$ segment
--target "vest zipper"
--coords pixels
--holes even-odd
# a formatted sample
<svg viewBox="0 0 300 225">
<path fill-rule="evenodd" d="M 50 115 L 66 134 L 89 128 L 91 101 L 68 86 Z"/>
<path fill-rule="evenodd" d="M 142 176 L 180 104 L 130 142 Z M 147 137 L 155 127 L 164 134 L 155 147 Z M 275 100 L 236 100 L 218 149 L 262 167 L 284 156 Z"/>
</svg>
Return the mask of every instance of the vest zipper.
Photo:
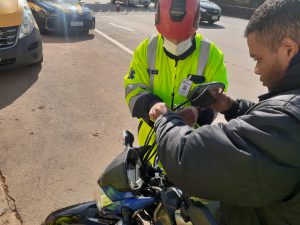
<svg viewBox="0 0 300 225">
<path fill-rule="evenodd" d="M 174 101 L 175 93 L 174 92 L 176 80 L 177 66 L 178 60 L 175 60 L 175 72 L 174 83 L 172 92 L 171 97 L 171 110 L 175 109 L 174 108 Z"/>
<path fill-rule="evenodd" d="M 175 97 L 174 91 L 174 87 L 173 90 L 171 97 L 172 97 L 171 105 L 171 109 L 173 112 L 174 106 L 174 95 Z"/>
</svg>

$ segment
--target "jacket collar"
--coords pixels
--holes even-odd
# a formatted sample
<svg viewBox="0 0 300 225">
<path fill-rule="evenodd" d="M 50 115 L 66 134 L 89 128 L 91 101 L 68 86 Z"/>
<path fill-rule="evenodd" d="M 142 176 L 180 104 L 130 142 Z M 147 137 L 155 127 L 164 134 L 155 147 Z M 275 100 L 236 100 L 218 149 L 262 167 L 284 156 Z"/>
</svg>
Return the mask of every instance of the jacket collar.
<svg viewBox="0 0 300 225">
<path fill-rule="evenodd" d="M 287 91 L 296 89 L 300 89 L 300 49 L 299 51 L 291 60 L 287 70 L 285 73 L 284 77 L 277 87 L 272 91 L 269 92 L 269 93 L 262 95 L 258 97 L 260 102 L 261 101 L 267 99 L 276 95 Z"/>
</svg>

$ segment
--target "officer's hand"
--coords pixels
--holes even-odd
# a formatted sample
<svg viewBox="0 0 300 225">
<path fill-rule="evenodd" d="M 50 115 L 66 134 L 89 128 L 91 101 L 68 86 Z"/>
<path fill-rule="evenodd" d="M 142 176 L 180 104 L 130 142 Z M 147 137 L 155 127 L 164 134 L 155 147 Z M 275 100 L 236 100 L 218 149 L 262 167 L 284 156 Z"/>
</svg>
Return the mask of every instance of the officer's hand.
<svg viewBox="0 0 300 225">
<path fill-rule="evenodd" d="M 213 110 L 221 113 L 227 111 L 232 105 L 234 100 L 230 98 L 230 97 L 223 93 L 221 94 L 217 92 L 213 92 L 212 90 L 211 94 L 215 99 L 215 100 L 210 106 Z"/>
<path fill-rule="evenodd" d="M 166 104 L 162 102 L 160 102 L 155 104 L 151 107 L 151 108 L 149 112 L 149 118 L 154 121 L 156 121 L 156 120 L 159 116 L 164 114 L 168 112 L 169 109 L 168 108 Z"/>
<path fill-rule="evenodd" d="M 187 107 L 186 107 L 177 111 L 178 113 L 183 119 L 186 124 L 190 126 L 194 126 L 196 124 L 199 114 L 199 112 L 197 108 L 193 106 L 189 106 Z"/>
</svg>

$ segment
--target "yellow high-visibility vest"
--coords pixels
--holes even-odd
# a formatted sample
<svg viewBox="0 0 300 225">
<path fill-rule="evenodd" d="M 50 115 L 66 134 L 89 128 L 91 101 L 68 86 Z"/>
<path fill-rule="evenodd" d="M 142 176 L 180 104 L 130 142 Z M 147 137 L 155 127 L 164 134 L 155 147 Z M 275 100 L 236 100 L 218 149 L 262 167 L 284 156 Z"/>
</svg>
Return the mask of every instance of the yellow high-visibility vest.
<svg viewBox="0 0 300 225">
<path fill-rule="evenodd" d="M 184 79 L 189 79 L 193 76 L 202 76 L 202 83 L 213 82 L 221 82 L 225 84 L 226 90 L 228 85 L 226 68 L 223 59 L 223 53 L 215 45 L 215 44 L 204 39 L 202 35 L 198 34 L 195 35 L 196 48 L 186 59 L 176 61 L 167 56 L 163 48 L 163 38 L 159 33 L 157 35 L 147 38 L 137 47 L 134 53 L 133 58 L 128 71 L 124 78 L 125 90 L 125 97 L 126 101 L 132 113 L 135 104 L 138 98 L 146 93 L 152 93 L 160 98 L 171 108 L 172 101 L 174 106 L 178 105 L 186 101 L 187 97 L 180 94 L 179 89 L 181 84 Z M 139 118 L 139 128 L 138 135 L 139 145 L 143 146 L 149 133 L 152 129 L 143 119 Z M 195 83 L 193 82 L 189 91 L 192 91 L 200 82 Z M 154 134 L 151 139 L 150 144 L 156 139 Z"/>
</svg>

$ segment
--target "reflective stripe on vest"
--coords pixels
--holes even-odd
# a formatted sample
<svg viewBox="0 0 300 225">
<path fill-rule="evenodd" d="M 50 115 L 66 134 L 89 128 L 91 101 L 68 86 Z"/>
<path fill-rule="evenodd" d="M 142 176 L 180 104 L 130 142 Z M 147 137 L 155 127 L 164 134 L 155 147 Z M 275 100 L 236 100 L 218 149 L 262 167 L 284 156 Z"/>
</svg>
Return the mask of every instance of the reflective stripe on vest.
<svg viewBox="0 0 300 225">
<path fill-rule="evenodd" d="M 207 64 L 209 58 L 210 48 L 210 43 L 207 39 L 203 38 L 201 41 L 200 52 L 200 56 L 198 58 L 198 62 L 197 75 L 202 76 L 204 75 L 205 68 Z"/>
<path fill-rule="evenodd" d="M 133 91 L 139 88 L 143 89 L 148 90 L 148 86 L 147 86 L 143 84 L 131 84 L 127 86 L 126 85 L 125 92 L 125 98 Z"/>
<path fill-rule="evenodd" d="M 129 103 L 129 108 L 131 112 L 132 114 L 133 112 L 133 110 L 135 105 L 137 101 L 140 97 L 145 95 L 149 93 L 147 92 L 142 92 L 132 97 Z"/>
<path fill-rule="evenodd" d="M 149 68 L 148 71 L 150 78 L 150 90 L 152 93 L 153 89 L 153 85 L 154 79 L 155 74 L 149 72 L 155 70 L 156 55 L 157 49 L 157 45 L 158 37 L 157 35 L 155 36 L 150 36 L 147 51 L 147 56 L 148 64 Z M 197 75 L 202 76 L 203 76 L 209 57 L 210 49 L 210 43 L 207 39 L 203 38 L 201 41 L 200 51 L 200 55 L 198 58 L 198 60 Z"/>
<path fill-rule="evenodd" d="M 158 37 L 156 36 L 151 36 L 149 39 L 149 41 L 147 49 L 147 58 L 149 67 L 148 71 L 150 78 L 150 91 L 153 92 L 153 86 L 154 78 L 155 74 L 149 72 L 155 70 L 156 57 L 157 45 Z"/>
</svg>

